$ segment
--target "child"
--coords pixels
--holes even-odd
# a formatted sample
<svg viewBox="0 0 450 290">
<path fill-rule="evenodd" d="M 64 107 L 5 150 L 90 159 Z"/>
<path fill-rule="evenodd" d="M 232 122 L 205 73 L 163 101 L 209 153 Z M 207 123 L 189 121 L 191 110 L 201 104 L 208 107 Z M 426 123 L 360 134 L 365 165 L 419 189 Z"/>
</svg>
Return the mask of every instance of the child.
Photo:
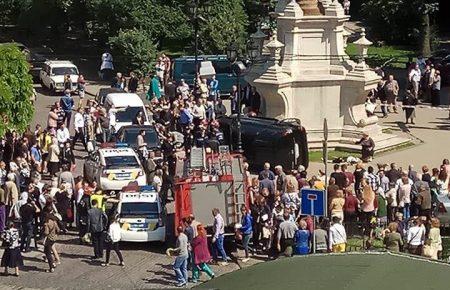
<svg viewBox="0 0 450 290">
<path fill-rule="evenodd" d="M 19 266 L 23 266 L 23 259 L 21 255 L 20 248 L 19 237 L 19 231 L 15 227 L 14 222 L 9 222 L 6 231 L 2 233 L 2 238 L 6 244 L 6 248 L 3 254 L 1 261 L 1 267 L 4 267 L 4 275 L 7 276 L 8 274 L 8 268 L 15 268 L 15 276 L 18 277 L 19 275 Z"/>
</svg>

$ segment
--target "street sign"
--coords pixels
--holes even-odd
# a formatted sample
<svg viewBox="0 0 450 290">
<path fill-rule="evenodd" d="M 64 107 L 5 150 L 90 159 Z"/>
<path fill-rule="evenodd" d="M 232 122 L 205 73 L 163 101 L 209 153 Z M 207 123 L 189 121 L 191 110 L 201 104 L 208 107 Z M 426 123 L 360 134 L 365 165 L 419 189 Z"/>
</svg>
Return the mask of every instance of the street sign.
<svg viewBox="0 0 450 290">
<path fill-rule="evenodd" d="M 301 214 L 303 215 L 322 216 L 326 216 L 327 207 L 326 206 L 326 198 L 325 191 L 321 190 L 311 189 L 301 189 Z"/>
</svg>

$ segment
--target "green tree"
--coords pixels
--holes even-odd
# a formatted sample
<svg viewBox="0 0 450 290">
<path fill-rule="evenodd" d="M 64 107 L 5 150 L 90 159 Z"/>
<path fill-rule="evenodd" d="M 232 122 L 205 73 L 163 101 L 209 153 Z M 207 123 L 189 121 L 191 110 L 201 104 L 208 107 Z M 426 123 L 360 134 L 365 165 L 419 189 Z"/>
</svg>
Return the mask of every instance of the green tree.
<svg viewBox="0 0 450 290">
<path fill-rule="evenodd" d="M 361 15 L 371 34 L 371 37 L 377 40 L 383 40 L 391 44 L 406 44 L 417 43 L 418 49 L 425 55 L 429 55 L 431 50 L 431 30 L 430 15 L 434 15 L 438 10 L 438 0 L 369 0 L 362 4 Z"/>
<path fill-rule="evenodd" d="M 212 7 L 211 12 L 207 15 L 205 15 L 205 21 L 200 24 L 199 38 L 200 46 L 205 53 L 223 53 L 230 42 L 234 41 L 242 50 L 245 46 L 247 35 L 248 18 L 244 9 L 243 0 L 212 0 L 209 2 Z"/>
<path fill-rule="evenodd" d="M 153 69 L 156 57 L 156 51 L 155 46 L 152 41 L 144 31 L 137 29 L 131 29 L 129 30 L 120 30 L 117 36 L 110 37 L 109 42 L 114 56 L 117 69 L 127 72 L 131 71 L 135 71 L 141 75 L 145 75 Z"/>
<path fill-rule="evenodd" d="M 29 67 L 24 55 L 20 52 L 18 48 L 13 45 L 0 45 L 0 136 L 3 136 L 7 130 L 16 130 L 23 133 L 32 119 L 34 112 L 34 107 L 29 99 L 32 94 L 33 83 L 31 77 L 28 73 Z"/>
</svg>

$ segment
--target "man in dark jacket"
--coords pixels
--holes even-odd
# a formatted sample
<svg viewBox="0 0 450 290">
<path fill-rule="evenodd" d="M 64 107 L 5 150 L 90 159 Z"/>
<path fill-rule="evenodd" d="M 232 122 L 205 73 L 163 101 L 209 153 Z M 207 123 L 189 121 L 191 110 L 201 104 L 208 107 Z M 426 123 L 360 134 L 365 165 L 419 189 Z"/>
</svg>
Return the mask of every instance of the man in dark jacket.
<svg viewBox="0 0 450 290">
<path fill-rule="evenodd" d="M 97 200 L 93 199 L 92 202 L 92 208 L 88 210 L 87 228 L 91 235 L 92 242 L 94 250 L 94 254 L 93 259 L 98 259 L 103 257 L 103 232 L 107 225 L 107 217 L 105 213 L 101 209 L 97 208 Z"/>
<path fill-rule="evenodd" d="M 66 121 L 67 125 L 67 128 L 70 128 L 70 125 L 73 107 L 74 105 L 74 101 L 70 93 L 70 90 L 65 90 L 64 94 L 66 94 L 60 99 L 60 103 L 61 107 L 65 114 L 64 121 Z"/>
</svg>

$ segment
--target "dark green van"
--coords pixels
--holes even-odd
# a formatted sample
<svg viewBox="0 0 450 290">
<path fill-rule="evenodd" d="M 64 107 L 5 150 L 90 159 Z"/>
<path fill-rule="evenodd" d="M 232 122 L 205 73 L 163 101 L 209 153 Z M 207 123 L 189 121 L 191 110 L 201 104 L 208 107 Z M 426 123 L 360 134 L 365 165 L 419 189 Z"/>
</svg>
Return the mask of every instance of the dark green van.
<svg viewBox="0 0 450 290">
<path fill-rule="evenodd" d="M 216 74 L 216 78 L 219 82 L 219 90 L 221 95 L 229 95 L 232 89 L 232 87 L 236 82 L 236 77 L 233 73 L 231 64 L 227 59 L 226 55 L 203 55 L 198 57 L 199 68 L 202 61 L 211 61 L 215 70 Z M 194 82 L 195 72 L 195 56 L 184 56 L 173 60 L 173 78 L 178 84 L 182 78 L 191 86 L 192 86 Z M 241 87 L 246 86 L 246 82 L 241 77 L 240 81 Z"/>
</svg>

